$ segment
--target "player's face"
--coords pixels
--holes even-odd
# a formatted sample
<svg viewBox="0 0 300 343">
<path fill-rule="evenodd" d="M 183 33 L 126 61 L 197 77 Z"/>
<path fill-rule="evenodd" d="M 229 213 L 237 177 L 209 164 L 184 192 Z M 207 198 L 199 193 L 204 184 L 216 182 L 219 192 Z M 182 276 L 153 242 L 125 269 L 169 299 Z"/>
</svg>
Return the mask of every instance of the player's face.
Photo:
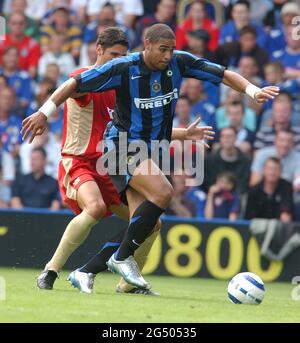
<svg viewBox="0 0 300 343">
<path fill-rule="evenodd" d="M 127 54 L 127 47 L 124 46 L 119 44 L 114 45 L 114 46 L 107 48 L 104 50 L 100 48 L 99 51 L 97 51 L 99 57 L 99 53 L 101 57 L 101 60 L 103 64 L 115 58 L 116 58 L 128 55 Z"/>
<path fill-rule="evenodd" d="M 176 47 L 176 44 L 175 39 L 160 39 L 158 42 L 152 43 L 148 40 L 145 40 L 145 58 L 147 58 L 146 63 L 150 68 L 150 69 L 157 70 L 164 70 L 168 65 L 173 55 L 173 53 Z"/>
</svg>

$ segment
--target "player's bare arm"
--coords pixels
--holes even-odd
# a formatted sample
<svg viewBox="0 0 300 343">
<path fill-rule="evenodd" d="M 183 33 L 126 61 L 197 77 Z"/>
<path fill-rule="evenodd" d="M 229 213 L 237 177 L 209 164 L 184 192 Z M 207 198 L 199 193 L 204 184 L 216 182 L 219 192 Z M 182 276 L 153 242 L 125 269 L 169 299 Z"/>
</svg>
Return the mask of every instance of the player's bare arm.
<svg viewBox="0 0 300 343">
<path fill-rule="evenodd" d="M 275 86 L 269 86 L 261 88 L 257 87 L 240 75 L 234 72 L 229 70 L 225 70 L 224 73 L 223 83 L 239 92 L 248 94 L 251 97 L 258 103 L 263 103 L 269 100 L 273 100 L 279 93 L 279 87 Z"/>
<path fill-rule="evenodd" d="M 23 140 L 25 140 L 31 132 L 31 135 L 29 141 L 30 144 L 36 135 L 41 135 L 45 130 L 47 126 L 47 118 L 56 111 L 59 106 L 70 97 L 76 95 L 75 91 L 77 87 L 77 81 L 73 78 L 71 78 L 65 82 L 55 91 L 41 108 L 30 116 L 23 120 L 21 133 L 23 136 Z"/>
</svg>

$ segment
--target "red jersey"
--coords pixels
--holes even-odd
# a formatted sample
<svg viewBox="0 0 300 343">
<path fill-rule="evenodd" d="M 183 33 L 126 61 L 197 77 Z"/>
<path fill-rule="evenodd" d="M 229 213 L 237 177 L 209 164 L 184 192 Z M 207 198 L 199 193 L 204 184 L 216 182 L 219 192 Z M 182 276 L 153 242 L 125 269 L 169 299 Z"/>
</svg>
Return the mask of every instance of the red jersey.
<svg viewBox="0 0 300 343">
<path fill-rule="evenodd" d="M 0 41 L 0 63 L 1 65 L 3 53 L 6 47 L 14 46 L 18 49 L 19 55 L 19 69 L 28 71 L 31 66 L 37 67 L 41 53 L 40 51 L 40 47 L 37 41 L 30 37 L 26 36 L 20 41 L 14 41 L 9 33 L 7 33 L 4 41 Z"/>
<path fill-rule="evenodd" d="M 64 119 L 61 152 L 62 156 L 79 156 L 85 159 L 97 159 L 102 155 L 98 144 L 102 140 L 104 132 L 109 121 L 111 121 L 111 114 L 115 106 L 115 91 L 113 90 L 98 93 L 89 93 L 76 99 L 70 98 L 66 101 L 64 108 Z M 73 77 L 90 68 L 87 67 L 85 68 L 81 68 L 72 73 L 70 76 Z"/>
</svg>

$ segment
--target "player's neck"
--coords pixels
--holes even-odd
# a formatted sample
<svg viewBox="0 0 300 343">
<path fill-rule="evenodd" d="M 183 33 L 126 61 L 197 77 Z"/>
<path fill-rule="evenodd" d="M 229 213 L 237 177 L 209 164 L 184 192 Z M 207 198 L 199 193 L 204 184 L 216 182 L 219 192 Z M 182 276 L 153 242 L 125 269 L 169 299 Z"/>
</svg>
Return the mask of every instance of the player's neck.
<svg viewBox="0 0 300 343">
<path fill-rule="evenodd" d="M 153 71 L 157 71 L 158 69 L 154 67 L 150 61 L 150 59 L 149 59 L 147 54 L 144 50 L 142 53 L 142 54 L 144 62 L 148 69 L 152 70 Z"/>
<path fill-rule="evenodd" d="M 104 64 L 105 63 L 103 59 L 102 58 L 98 56 L 95 65 L 94 63 L 94 67 L 100 66 Z"/>
</svg>

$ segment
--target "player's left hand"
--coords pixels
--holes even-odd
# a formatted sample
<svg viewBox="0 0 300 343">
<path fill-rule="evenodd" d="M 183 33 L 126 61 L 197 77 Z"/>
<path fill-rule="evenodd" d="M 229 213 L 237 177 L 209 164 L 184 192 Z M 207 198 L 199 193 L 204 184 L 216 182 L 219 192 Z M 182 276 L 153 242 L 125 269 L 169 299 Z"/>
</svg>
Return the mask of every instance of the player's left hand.
<svg viewBox="0 0 300 343">
<path fill-rule="evenodd" d="M 186 130 L 186 135 L 185 139 L 188 140 L 202 140 L 204 143 L 205 147 L 209 148 L 209 146 L 205 141 L 213 140 L 214 138 L 215 132 L 214 132 L 212 127 L 210 126 L 203 126 L 197 127 L 197 126 L 201 121 L 201 117 L 198 117 Z"/>
<path fill-rule="evenodd" d="M 273 100 L 279 93 L 280 90 L 279 87 L 275 86 L 266 86 L 268 87 L 264 87 L 259 91 L 255 93 L 255 99 L 257 103 L 264 103 L 269 100 Z"/>
</svg>

